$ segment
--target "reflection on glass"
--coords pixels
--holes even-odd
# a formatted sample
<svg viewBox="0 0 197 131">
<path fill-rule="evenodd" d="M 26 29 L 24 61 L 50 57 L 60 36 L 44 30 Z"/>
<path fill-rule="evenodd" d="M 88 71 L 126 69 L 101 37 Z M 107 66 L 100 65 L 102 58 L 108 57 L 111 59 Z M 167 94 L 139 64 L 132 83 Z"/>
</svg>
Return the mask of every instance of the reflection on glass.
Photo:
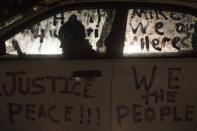
<svg viewBox="0 0 197 131">
<path fill-rule="evenodd" d="M 0 24 L 0 30 L 1 30 L 10 25 L 19 20 L 23 18 L 23 16 L 24 15 L 20 14 L 18 15 L 17 15 L 1 23 Z"/>
</svg>

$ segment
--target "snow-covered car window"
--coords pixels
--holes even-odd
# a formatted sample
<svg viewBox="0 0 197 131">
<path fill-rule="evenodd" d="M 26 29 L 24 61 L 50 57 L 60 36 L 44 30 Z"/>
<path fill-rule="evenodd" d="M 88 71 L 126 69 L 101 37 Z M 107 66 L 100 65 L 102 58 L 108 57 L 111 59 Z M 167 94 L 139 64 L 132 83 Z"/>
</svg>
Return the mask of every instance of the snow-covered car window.
<svg viewBox="0 0 197 131">
<path fill-rule="evenodd" d="M 81 22 L 84 27 L 85 34 L 85 38 L 92 49 L 96 52 L 101 53 L 105 53 L 105 46 L 104 41 L 105 39 L 108 35 L 111 29 L 111 27 L 115 13 L 115 10 L 109 9 L 89 9 L 87 10 L 77 10 L 65 12 L 61 12 L 44 20 L 21 32 L 9 39 L 5 42 L 6 46 L 6 53 L 9 54 L 14 55 L 18 55 L 19 53 L 35 55 L 58 55 L 63 53 L 62 48 L 61 41 L 59 37 L 60 28 L 66 23 L 67 23 L 72 15 L 74 15 L 79 22 Z"/>
<path fill-rule="evenodd" d="M 176 12 L 164 11 L 150 10 L 134 9 L 130 9 L 128 15 L 126 31 L 125 37 L 124 56 L 127 56 L 132 55 L 137 53 L 140 54 L 146 54 L 157 53 L 155 54 L 163 53 L 167 53 L 171 52 L 175 53 L 181 51 L 191 51 L 196 50 L 197 46 L 196 42 L 197 32 L 197 17 L 189 14 L 180 13 Z"/>
</svg>

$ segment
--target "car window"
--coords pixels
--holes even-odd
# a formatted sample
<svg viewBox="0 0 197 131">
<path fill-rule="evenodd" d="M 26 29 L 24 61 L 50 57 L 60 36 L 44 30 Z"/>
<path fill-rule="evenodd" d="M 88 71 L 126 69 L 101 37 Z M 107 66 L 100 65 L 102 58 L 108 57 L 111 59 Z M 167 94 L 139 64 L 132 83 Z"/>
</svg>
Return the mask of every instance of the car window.
<svg viewBox="0 0 197 131">
<path fill-rule="evenodd" d="M 61 26 L 64 34 L 65 35 L 66 34 L 63 26 L 67 23 L 72 16 L 75 16 L 78 22 L 79 21 L 80 22 L 82 27 L 84 27 L 84 32 L 85 32 L 84 36 L 86 41 L 86 48 L 90 48 L 95 52 L 99 54 L 105 53 L 105 48 L 104 41 L 105 39 L 108 35 L 110 31 L 113 20 L 115 14 L 115 10 L 111 9 L 86 9 L 82 10 L 76 10 L 63 12 L 59 12 L 59 13 L 41 21 L 38 23 L 33 25 L 29 28 L 25 29 L 6 41 L 5 40 L 6 48 L 6 53 L 10 55 L 17 55 L 21 54 L 28 55 L 60 55 L 67 51 L 67 52 L 71 50 L 70 49 L 68 50 L 64 49 L 64 50 L 61 48 L 68 48 L 64 46 L 66 42 L 63 43 L 60 38 L 60 32 Z M 65 36 L 72 34 L 72 31 Z M 76 33 L 81 31 L 76 29 Z M 72 27 L 77 29 L 77 26 Z M 74 38 L 76 39 L 79 37 L 77 36 Z M 71 29 L 69 30 L 74 30 L 75 29 Z M 81 54 L 76 54 L 79 55 Z"/>
<path fill-rule="evenodd" d="M 150 54 L 173 53 L 177 53 L 183 51 L 195 51 L 197 48 L 196 44 L 197 28 L 197 17 L 189 14 L 177 12 L 153 10 L 135 9 L 130 9 L 128 13 L 128 16 L 125 36 L 124 49 L 124 56 L 131 56 L 137 53 L 142 55 L 144 54 L 148 55 Z"/>
</svg>

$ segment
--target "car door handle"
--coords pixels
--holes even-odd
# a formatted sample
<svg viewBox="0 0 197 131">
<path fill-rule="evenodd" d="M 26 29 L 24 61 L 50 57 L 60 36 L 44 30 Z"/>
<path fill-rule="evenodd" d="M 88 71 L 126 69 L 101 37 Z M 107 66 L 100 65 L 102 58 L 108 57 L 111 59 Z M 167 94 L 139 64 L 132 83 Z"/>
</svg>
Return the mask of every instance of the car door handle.
<svg viewBox="0 0 197 131">
<path fill-rule="evenodd" d="M 99 70 L 83 70 L 85 71 L 79 70 L 81 71 L 74 71 L 72 75 L 74 77 L 101 77 L 102 75 L 101 71 Z"/>
</svg>

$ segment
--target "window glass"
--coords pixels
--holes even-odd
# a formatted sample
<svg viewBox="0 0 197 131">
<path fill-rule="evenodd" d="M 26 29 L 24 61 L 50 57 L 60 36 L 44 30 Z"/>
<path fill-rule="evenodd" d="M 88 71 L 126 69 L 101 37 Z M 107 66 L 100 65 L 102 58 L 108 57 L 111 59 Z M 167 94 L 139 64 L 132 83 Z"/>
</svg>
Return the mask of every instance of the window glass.
<svg viewBox="0 0 197 131">
<path fill-rule="evenodd" d="M 187 14 L 174 12 L 164 11 L 150 10 L 134 9 L 130 9 L 128 13 L 128 15 L 126 31 L 124 51 L 124 55 L 126 56 L 128 55 L 132 55 L 136 53 L 144 54 L 159 53 L 163 53 L 185 51 L 190 51 L 195 50 L 196 46 L 196 42 L 197 22 L 197 17 Z"/>
<path fill-rule="evenodd" d="M 66 12 L 60 12 L 60 13 L 50 17 L 46 19 L 19 33 L 14 36 L 6 41 L 6 53 L 8 54 L 17 55 L 20 53 L 26 54 L 26 55 L 30 54 L 41 55 L 43 54 L 56 55 L 64 53 L 62 52 L 61 41 L 59 37 L 60 28 L 67 22 L 68 22 L 71 15 L 75 15 L 77 18 L 77 20 L 81 22 L 85 29 L 85 38 L 91 46 L 90 47 L 95 51 L 101 53 L 105 53 L 105 50 L 104 41 L 111 29 L 111 27 L 115 13 L 114 10 L 100 9 L 92 9 L 88 10 L 78 10 Z"/>
</svg>

